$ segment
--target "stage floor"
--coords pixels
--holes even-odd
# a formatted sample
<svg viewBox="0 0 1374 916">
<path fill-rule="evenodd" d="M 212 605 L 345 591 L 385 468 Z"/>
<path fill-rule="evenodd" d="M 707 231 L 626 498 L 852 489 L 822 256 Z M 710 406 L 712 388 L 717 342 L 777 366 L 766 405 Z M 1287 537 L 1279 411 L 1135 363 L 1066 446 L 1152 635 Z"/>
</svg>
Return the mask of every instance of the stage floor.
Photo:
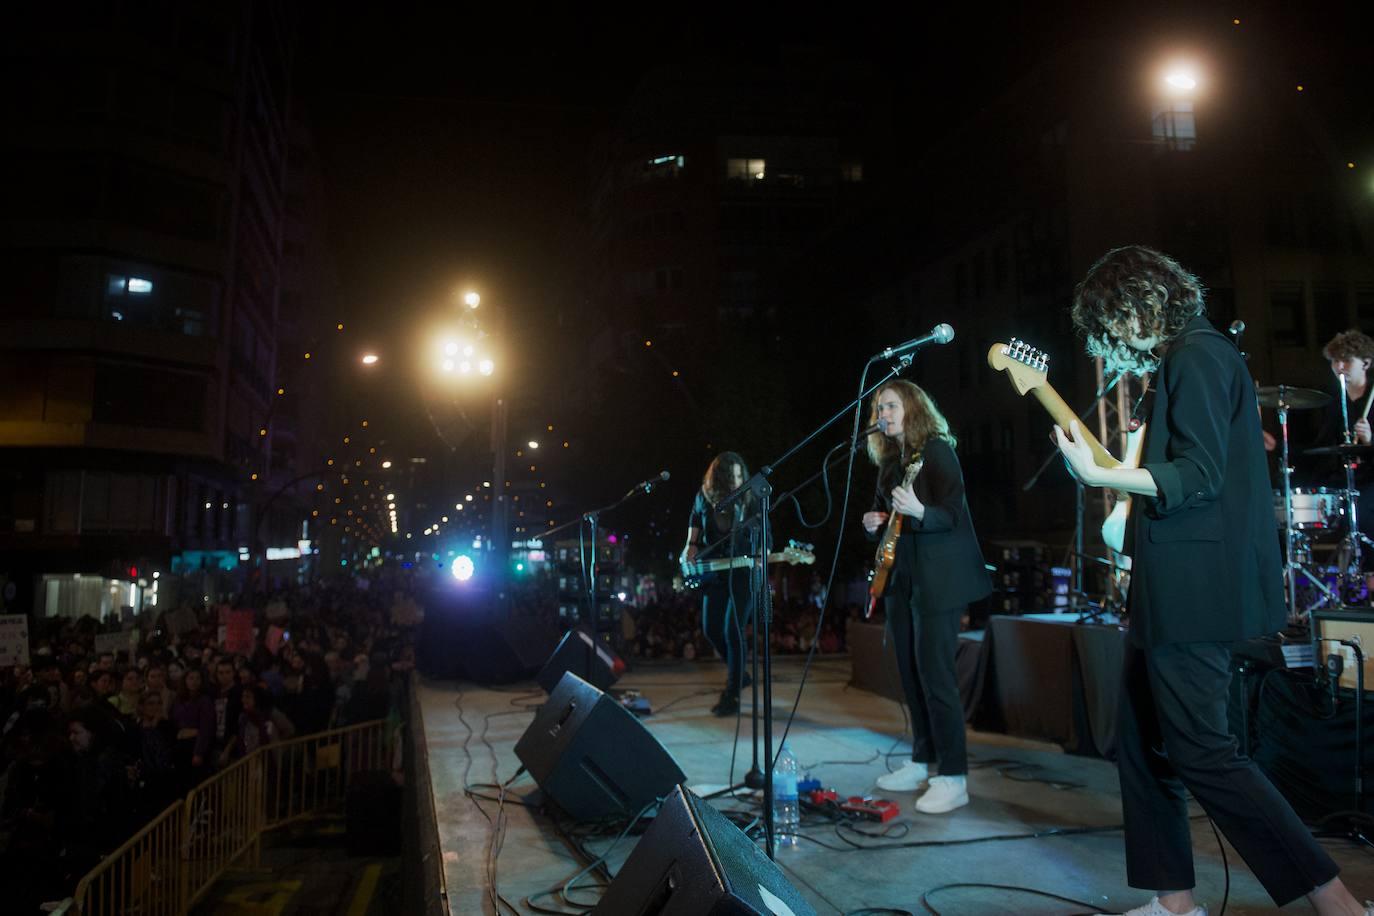
<svg viewBox="0 0 1374 916">
<path fill-rule="evenodd" d="M 1030 888 L 1084 902 L 1088 907 L 1012 890 L 952 887 L 929 896 L 931 906 L 943 914 L 1058 914 L 1123 910 L 1144 900 L 1125 884 L 1119 796 L 1114 765 L 1100 759 L 1066 755 L 1052 745 L 969 731 L 971 805 L 948 815 L 916 815 L 911 793 L 888 793 L 903 808 L 897 822 L 910 829 L 900 840 L 872 840 L 876 847 L 884 843 L 943 842 L 955 845 L 849 850 L 830 824 L 802 825 L 807 840 L 778 856 L 786 877 L 820 914 L 846 913 L 865 907 L 894 907 L 922 914 L 921 896 L 944 884 L 976 882 Z M 490 893 L 493 826 L 463 790 L 466 784 L 505 782 L 519 767 L 513 750 L 543 696 L 533 684 L 495 689 L 460 683 L 426 681 L 419 694 L 450 914 L 496 914 Z M 906 760 L 903 710 L 897 703 L 848 686 L 850 659 L 832 656 L 814 665 L 788 742 L 804 768 L 843 795 L 876 794 L 875 778 Z M 616 685 L 642 692 L 655 712 L 642 722 L 676 759 L 699 795 L 730 784 L 733 747 L 735 781 L 750 765 L 749 718 L 742 718 L 736 743 L 736 719 L 717 719 L 709 713 L 724 680 L 723 664 L 716 661 L 639 666 Z M 527 914 L 524 898 L 561 885 L 585 865 L 555 832 L 549 818 L 517 803 L 536 789 L 527 775 L 512 783 L 505 808 L 506 824 L 495 871 L 501 896 Z M 1218 914 L 1225 884 L 1221 852 L 1208 822 L 1194 805 L 1193 831 L 1199 898 Z M 1224 855 L 1231 866 L 1228 915 L 1273 913 L 1271 901 L 1228 844 Z M 1374 898 L 1374 857 L 1345 840 L 1323 840 L 1355 894 Z M 799 656 L 776 660 L 774 700 L 779 734 L 795 698 L 802 668 Z M 606 857 L 614 873 L 636 840 L 628 837 Z M 583 879 L 571 896 L 582 904 L 596 900 L 595 882 Z M 1008 839 L 1047 830 L 1104 827 L 1100 832 Z M 744 792 L 737 799 L 716 799 L 716 806 L 740 811 L 752 805 Z M 555 894 L 533 902 L 572 913 Z M 592 853 L 606 855 L 610 839 L 589 842 Z M 482 801 L 488 815 L 496 815 L 496 803 Z"/>
</svg>

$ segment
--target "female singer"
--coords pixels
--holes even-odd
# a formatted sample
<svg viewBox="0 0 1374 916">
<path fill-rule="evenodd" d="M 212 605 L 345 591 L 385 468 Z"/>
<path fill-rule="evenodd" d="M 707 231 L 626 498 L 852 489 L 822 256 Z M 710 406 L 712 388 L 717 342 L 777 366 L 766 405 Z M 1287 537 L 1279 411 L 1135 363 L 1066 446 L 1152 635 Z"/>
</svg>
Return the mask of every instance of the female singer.
<svg viewBox="0 0 1374 916">
<path fill-rule="evenodd" d="M 877 537 L 894 512 L 902 515 L 902 529 L 884 598 L 888 626 L 895 645 L 901 679 L 912 722 L 912 759 L 904 767 L 877 780 L 884 791 L 915 791 L 928 782 L 927 790 L 916 803 L 916 810 L 931 814 L 948 812 L 968 804 L 965 720 L 954 669 L 959 626 L 968 604 L 989 594 L 992 588 L 968 510 L 961 470 L 947 421 L 927 393 L 913 383 L 898 379 L 881 389 L 873 399 L 869 425 L 880 424 L 883 430 L 869 435 L 868 454 L 880 471 L 874 506 L 861 520 L 869 537 Z M 903 486 L 904 473 L 913 462 L 920 462 L 912 486 Z"/>
</svg>

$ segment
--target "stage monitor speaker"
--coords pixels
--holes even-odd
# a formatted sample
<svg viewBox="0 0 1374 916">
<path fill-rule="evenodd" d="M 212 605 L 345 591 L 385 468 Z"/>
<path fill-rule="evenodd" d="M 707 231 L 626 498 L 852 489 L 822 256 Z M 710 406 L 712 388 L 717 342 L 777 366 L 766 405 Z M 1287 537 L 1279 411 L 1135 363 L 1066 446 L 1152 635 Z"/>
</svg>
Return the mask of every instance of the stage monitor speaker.
<svg viewBox="0 0 1374 916">
<path fill-rule="evenodd" d="M 633 817 L 656 798 L 663 797 L 686 778 L 672 757 L 635 716 L 590 683 L 569 672 L 563 676 L 516 745 L 515 754 L 551 801 L 576 821 Z"/>
<path fill-rule="evenodd" d="M 717 810 L 680 785 L 674 789 L 605 892 L 591 916 L 737 916 L 781 916 L 787 914 L 815 916 L 815 911 L 784 877 L 780 869 L 745 834 Z"/>
<path fill-rule="evenodd" d="M 1319 669 L 1325 666 L 1327 657 L 1333 654 L 1342 656 L 1344 663 L 1339 680 L 1339 687 L 1356 690 L 1358 682 L 1355 653 L 1351 648 L 1340 644 L 1339 640 L 1354 641 L 1359 645 L 1363 654 L 1363 682 L 1366 692 L 1374 688 L 1374 612 L 1366 608 L 1342 608 L 1315 611 L 1313 615 L 1318 632 L 1320 656 L 1315 662 Z"/>
<path fill-rule="evenodd" d="M 626 668 L 625 664 L 605 642 L 577 627 L 567 632 L 544 664 L 536 679 L 540 687 L 547 693 L 552 693 L 565 673 L 571 672 L 601 690 L 606 690 L 617 680 Z"/>
</svg>

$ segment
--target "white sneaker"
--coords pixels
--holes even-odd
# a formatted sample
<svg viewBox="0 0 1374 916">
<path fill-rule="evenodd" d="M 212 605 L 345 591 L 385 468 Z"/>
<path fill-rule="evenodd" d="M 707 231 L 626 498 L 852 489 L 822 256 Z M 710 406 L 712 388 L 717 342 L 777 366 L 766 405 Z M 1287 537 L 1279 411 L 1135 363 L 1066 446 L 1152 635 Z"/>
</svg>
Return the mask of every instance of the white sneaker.
<svg viewBox="0 0 1374 916">
<path fill-rule="evenodd" d="M 1156 896 L 1151 898 L 1149 903 L 1127 911 L 1120 916 L 1180 916 L 1179 914 L 1174 914 L 1159 902 L 1159 898 Z M 1207 910 L 1205 906 L 1199 905 L 1192 910 L 1182 916 L 1207 916 Z M 1109 914 L 1100 914 L 1100 916 L 1109 916 Z"/>
<path fill-rule="evenodd" d="M 928 814 L 945 813 L 970 804 L 965 776 L 934 776 L 929 781 L 929 788 L 917 801 L 915 807 L 917 811 Z"/>
<path fill-rule="evenodd" d="M 901 769 L 881 776 L 876 781 L 877 788 L 887 791 L 914 791 L 920 788 L 927 780 L 929 776 L 929 765 L 923 762 L 908 761 Z"/>
</svg>

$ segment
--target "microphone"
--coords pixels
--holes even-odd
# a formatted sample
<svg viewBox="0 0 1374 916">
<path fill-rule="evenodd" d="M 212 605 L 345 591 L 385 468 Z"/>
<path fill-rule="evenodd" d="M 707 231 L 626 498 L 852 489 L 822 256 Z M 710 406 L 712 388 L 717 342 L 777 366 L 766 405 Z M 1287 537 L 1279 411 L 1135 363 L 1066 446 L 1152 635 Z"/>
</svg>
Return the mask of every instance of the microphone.
<svg viewBox="0 0 1374 916">
<path fill-rule="evenodd" d="M 670 478 L 670 474 L 667 470 L 663 470 L 658 474 L 638 484 L 631 491 L 641 491 L 647 494 L 651 492 L 659 483 L 668 481 Z"/>
<path fill-rule="evenodd" d="M 1246 327 L 1245 322 L 1240 319 L 1236 319 L 1228 326 L 1227 333 L 1231 335 L 1234 343 L 1244 360 L 1248 360 L 1249 355 L 1241 349 L 1241 339 Z"/>
<path fill-rule="evenodd" d="M 885 348 L 880 355 L 885 358 L 900 353 L 916 349 L 932 343 L 939 344 L 946 344 L 953 340 L 955 335 L 952 327 L 946 323 L 941 323 L 933 328 L 930 333 L 924 336 L 907 341 L 894 347 Z"/>
<path fill-rule="evenodd" d="M 878 421 L 861 432 L 859 438 L 864 438 L 876 432 L 886 433 L 888 422 L 883 419 L 879 419 Z"/>
</svg>

